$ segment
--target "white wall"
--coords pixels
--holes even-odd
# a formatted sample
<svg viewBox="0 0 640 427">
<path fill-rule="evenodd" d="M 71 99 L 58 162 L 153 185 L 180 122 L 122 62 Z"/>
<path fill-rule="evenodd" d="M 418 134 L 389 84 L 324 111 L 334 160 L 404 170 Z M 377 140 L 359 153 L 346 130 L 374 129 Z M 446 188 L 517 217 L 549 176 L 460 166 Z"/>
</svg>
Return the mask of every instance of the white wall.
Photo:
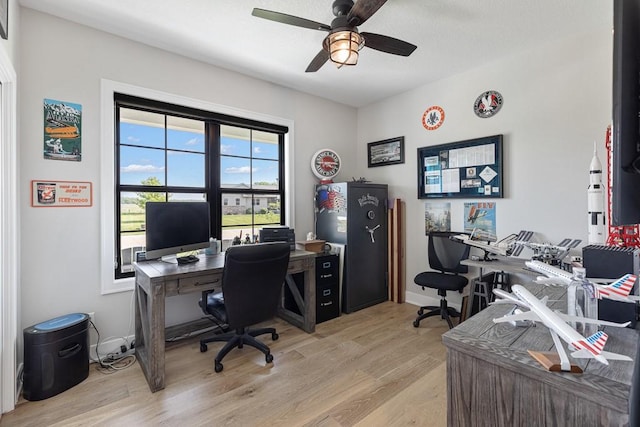
<svg viewBox="0 0 640 427">
<path fill-rule="evenodd" d="M 496 134 L 504 134 L 505 198 L 496 200 L 497 233 L 499 238 L 524 229 L 535 231 L 541 241 L 559 242 L 564 237 L 579 238 L 587 242 L 587 190 L 594 140 L 602 163 L 606 169 L 605 132 L 611 118 L 611 85 L 612 43 L 610 25 L 611 17 L 603 17 L 603 31 L 558 41 L 399 95 L 358 111 L 358 176 L 365 176 L 375 182 L 387 182 L 390 187 L 390 197 L 404 199 L 406 204 L 407 248 L 407 300 L 419 303 L 433 303 L 437 296 L 435 291 L 423 291 L 412 282 L 417 273 L 428 269 L 424 231 L 424 200 L 417 199 L 417 148 Z M 405 135 L 405 164 L 367 169 L 366 143 Z M 498 90 L 504 98 L 504 104 L 500 112 L 492 118 L 482 119 L 474 116 L 473 103 L 477 96 L 487 90 Z M 445 120 L 440 128 L 434 131 L 426 131 L 421 124 L 422 113 L 431 105 L 440 105 L 445 111 Z M 450 199 L 452 207 L 452 228 L 456 231 L 463 231 L 463 203 L 479 199 Z M 460 303 L 460 295 L 447 297 L 451 301 Z"/>
<path fill-rule="evenodd" d="M 100 235 L 100 84 L 102 78 L 294 121 L 295 162 L 288 166 L 295 169 L 295 229 L 298 237 L 313 229 L 313 186 L 316 181 L 310 170 L 310 159 L 314 152 L 325 147 L 335 148 L 342 157 L 346 176 L 352 175 L 348 165 L 355 165 L 356 109 L 221 69 L 101 32 L 28 9 L 22 9 L 20 97 L 21 164 L 20 187 L 23 198 L 21 204 L 22 281 L 21 286 L 22 306 L 21 321 L 23 327 L 69 312 L 95 312 L 96 322 L 102 337 L 130 334 L 131 292 L 101 296 L 99 275 Z M 43 98 L 82 104 L 83 117 L 82 162 L 43 160 Z M 32 179 L 92 181 L 94 190 L 94 206 L 89 208 L 31 208 L 29 199 L 30 183 Z M 185 298 L 172 298 L 167 305 L 167 319 L 170 324 L 198 318 L 197 295 Z"/>
</svg>

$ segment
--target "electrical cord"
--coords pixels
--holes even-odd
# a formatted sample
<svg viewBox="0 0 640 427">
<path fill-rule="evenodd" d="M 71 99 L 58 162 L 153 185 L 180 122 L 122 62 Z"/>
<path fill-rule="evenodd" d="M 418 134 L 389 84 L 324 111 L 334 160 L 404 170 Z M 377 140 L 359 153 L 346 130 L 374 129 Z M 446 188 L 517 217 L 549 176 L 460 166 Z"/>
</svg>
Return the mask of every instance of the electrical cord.
<svg viewBox="0 0 640 427">
<path fill-rule="evenodd" d="M 112 352 L 108 353 L 102 358 L 99 353 L 100 339 L 100 334 L 93 321 L 89 320 L 90 323 L 97 335 L 96 350 L 96 359 L 93 359 L 90 355 L 90 359 L 98 364 L 98 371 L 105 374 L 112 373 L 115 371 L 127 368 L 135 363 L 135 358 L 134 354 L 128 354 L 129 351 L 135 351 L 133 350 L 128 350 L 127 353 L 121 354 Z M 126 348 L 130 348 L 128 344 L 129 344 L 127 339 L 123 337 L 116 337 L 123 339 L 127 346 Z"/>
</svg>

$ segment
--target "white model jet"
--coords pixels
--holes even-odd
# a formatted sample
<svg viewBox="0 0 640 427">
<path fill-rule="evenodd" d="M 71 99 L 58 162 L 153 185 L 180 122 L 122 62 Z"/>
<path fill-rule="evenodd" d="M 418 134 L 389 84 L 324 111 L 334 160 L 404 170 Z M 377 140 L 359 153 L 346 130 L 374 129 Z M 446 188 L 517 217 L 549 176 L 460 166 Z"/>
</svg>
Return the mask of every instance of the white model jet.
<svg viewBox="0 0 640 427">
<path fill-rule="evenodd" d="M 501 299 L 496 299 L 495 303 L 514 304 L 530 310 L 493 319 L 494 323 L 525 321 L 541 322 L 547 327 L 554 341 L 555 346 L 561 360 L 561 370 L 570 372 L 570 364 L 562 344 L 559 340 L 559 337 L 568 344 L 573 358 L 592 358 L 606 365 L 610 364 L 607 360 L 620 360 L 631 361 L 632 359 L 625 355 L 609 352 L 603 350 L 608 337 L 602 330 L 586 338 L 566 323 L 568 321 L 577 321 L 585 323 L 592 323 L 605 326 L 626 327 L 631 322 L 617 323 L 575 316 L 569 316 L 559 312 L 551 310 L 546 304 L 546 297 L 542 300 L 538 299 L 534 295 L 521 285 L 512 285 L 512 294 L 496 288 L 493 292 Z"/>
<path fill-rule="evenodd" d="M 598 284 L 592 280 L 586 279 L 594 286 L 595 297 L 599 299 L 606 298 L 619 301 L 630 302 L 634 302 L 640 300 L 638 296 L 629 295 L 638 277 L 631 274 L 627 274 L 607 285 Z M 567 286 L 573 281 L 573 275 L 569 272 L 540 261 L 528 261 L 524 264 L 532 270 L 542 274 L 547 277 L 537 277 L 536 283 L 547 284 L 563 285 Z"/>
<path fill-rule="evenodd" d="M 523 248 L 522 243 L 528 241 L 533 236 L 534 232 L 522 230 L 518 235 L 512 234 L 496 242 L 483 241 L 482 239 L 478 239 L 475 228 L 471 234 L 459 234 L 451 237 L 452 238 L 470 246 L 478 248 L 484 251 L 484 261 L 491 261 L 489 254 L 504 256 L 518 256 L 521 252 Z"/>
</svg>

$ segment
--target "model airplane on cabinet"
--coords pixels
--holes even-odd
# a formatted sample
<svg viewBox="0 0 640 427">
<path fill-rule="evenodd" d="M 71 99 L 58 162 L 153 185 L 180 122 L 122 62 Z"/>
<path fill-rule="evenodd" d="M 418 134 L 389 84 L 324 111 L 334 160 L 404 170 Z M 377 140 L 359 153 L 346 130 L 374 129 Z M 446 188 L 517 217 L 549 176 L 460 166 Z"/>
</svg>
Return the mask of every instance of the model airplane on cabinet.
<svg viewBox="0 0 640 427">
<path fill-rule="evenodd" d="M 471 234 L 460 234 L 452 237 L 452 238 L 470 246 L 478 248 L 484 251 L 484 261 L 491 261 L 490 255 L 509 256 L 518 256 L 523 249 L 522 243 L 530 240 L 534 233 L 530 231 L 521 230 L 519 234 L 512 234 L 496 242 L 483 241 L 477 234 L 475 228 Z"/>
<path fill-rule="evenodd" d="M 640 296 L 629 295 L 633 287 L 637 280 L 637 276 L 631 274 L 627 274 L 609 284 L 599 284 L 592 280 L 586 279 L 593 285 L 596 298 L 600 299 L 605 298 L 619 301 L 630 302 L 640 301 Z M 536 278 L 537 283 L 545 284 L 562 285 L 568 286 L 572 282 L 573 278 L 571 273 L 540 261 L 528 261 L 524 263 L 528 268 L 545 276 Z"/>
<path fill-rule="evenodd" d="M 625 355 L 609 352 L 603 350 L 608 337 L 606 333 L 599 331 L 588 337 L 583 336 L 566 323 L 575 321 L 586 323 L 592 323 L 604 326 L 627 327 L 631 322 L 618 323 L 586 318 L 578 316 L 570 316 L 550 309 L 546 304 L 546 296 L 543 300 L 537 299 L 534 295 L 521 285 L 512 285 L 512 294 L 499 289 L 492 290 L 498 298 L 493 304 L 513 304 L 530 310 L 493 319 L 494 323 L 526 321 L 541 322 L 548 328 L 560 358 L 561 370 L 570 372 L 571 366 L 563 346 L 559 339 L 564 340 L 572 351 L 571 356 L 575 358 L 592 358 L 606 365 L 610 364 L 607 360 L 620 360 L 631 361 L 632 359 Z"/>
</svg>

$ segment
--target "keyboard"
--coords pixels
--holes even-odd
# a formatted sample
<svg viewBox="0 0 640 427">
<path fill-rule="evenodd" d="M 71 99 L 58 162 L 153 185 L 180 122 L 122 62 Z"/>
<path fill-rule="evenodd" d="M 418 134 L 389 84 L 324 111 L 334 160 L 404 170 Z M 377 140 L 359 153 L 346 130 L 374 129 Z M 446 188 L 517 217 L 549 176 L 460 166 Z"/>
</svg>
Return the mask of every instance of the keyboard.
<svg viewBox="0 0 640 427">
<path fill-rule="evenodd" d="M 177 263 L 181 265 L 194 263 L 200 260 L 199 259 L 197 256 L 193 255 L 187 255 L 189 256 L 179 257 L 177 259 Z"/>
</svg>

